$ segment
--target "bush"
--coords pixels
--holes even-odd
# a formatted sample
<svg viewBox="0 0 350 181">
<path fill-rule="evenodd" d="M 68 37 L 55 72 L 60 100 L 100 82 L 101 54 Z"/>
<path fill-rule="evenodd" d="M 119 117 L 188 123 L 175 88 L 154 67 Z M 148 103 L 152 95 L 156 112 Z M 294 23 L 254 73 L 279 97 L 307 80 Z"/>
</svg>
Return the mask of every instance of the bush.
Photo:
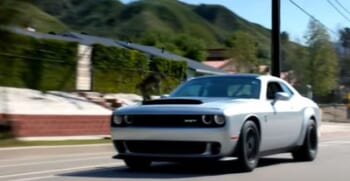
<svg viewBox="0 0 350 181">
<path fill-rule="evenodd" d="M 36 39 L 31 37 L 19 35 L 1 30 L 2 38 L 3 38 L 0 44 L 0 85 L 4 86 L 21 87 L 42 90 L 74 90 L 75 88 L 76 65 L 77 49 L 77 43 L 54 40 Z"/>
<path fill-rule="evenodd" d="M 138 89 L 137 86 L 148 73 L 149 70 L 148 67 L 147 57 L 143 54 L 137 51 L 123 49 L 115 47 L 108 47 L 101 45 L 94 45 L 93 50 L 92 56 L 93 72 L 93 90 L 101 92 L 119 92 L 138 93 Z"/>
<path fill-rule="evenodd" d="M 140 86 L 145 80 L 149 78 L 150 74 L 156 74 L 161 76 L 161 85 L 160 92 L 154 92 L 155 94 L 168 92 L 180 83 L 184 79 L 186 71 L 186 63 L 178 61 L 174 61 L 162 58 L 155 58 L 151 60 L 148 60 L 148 56 L 138 51 L 118 48 L 116 47 L 107 47 L 102 45 L 96 44 L 93 48 L 92 60 L 93 64 L 93 90 L 101 92 L 114 92 L 141 93 Z"/>
<path fill-rule="evenodd" d="M 0 37 L 2 40 L 0 43 L 0 86 L 4 86 L 19 87 L 35 89 L 44 91 L 49 90 L 59 90 L 68 91 L 75 90 L 77 58 L 77 43 L 56 40 L 38 39 L 27 36 L 20 35 L 6 31 L 0 29 Z M 177 61 L 161 58 L 154 58 L 150 61 L 148 56 L 138 51 L 114 47 L 109 47 L 98 44 L 94 45 L 91 59 L 93 68 L 92 71 L 92 90 L 102 92 L 113 92 L 140 93 L 140 87 L 151 74 L 160 77 L 160 89 L 152 94 L 167 93 L 178 85 L 185 77 L 187 64 L 182 61 Z"/>
<path fill-rule="evenodd" d="M 151 61 L 150 66 L 151 71 L 155 72 L 159 74 L 160 74 L 161 79 L 160 86 L 160 93 L 168 93 L 172 90 L 184 80 L 186 76 L 186 70 L 187 66 L 186 62 L 182 61 L 175 61 L 167 59 L 156 57 Z"/>
</svg>

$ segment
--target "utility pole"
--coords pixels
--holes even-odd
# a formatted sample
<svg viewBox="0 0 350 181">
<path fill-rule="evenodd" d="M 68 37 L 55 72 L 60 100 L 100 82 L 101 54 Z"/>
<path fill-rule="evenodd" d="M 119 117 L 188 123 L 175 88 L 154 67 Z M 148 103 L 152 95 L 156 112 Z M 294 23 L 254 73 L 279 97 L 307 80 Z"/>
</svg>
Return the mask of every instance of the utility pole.
<svg viewBox="0 0 350 181">
<path fill-rule="evenodd" d="M 281 50 L 280 45 L 280 0 L 272 0 L 272 11 L 271 15 L 272 19 L 272 25 L 271 44 L 271 56 L 272 60 L 271 65 L 271 73 L 273 76 L 280 77 L 280 59 L 281 55 L 280 50 Z"/>
</svg>

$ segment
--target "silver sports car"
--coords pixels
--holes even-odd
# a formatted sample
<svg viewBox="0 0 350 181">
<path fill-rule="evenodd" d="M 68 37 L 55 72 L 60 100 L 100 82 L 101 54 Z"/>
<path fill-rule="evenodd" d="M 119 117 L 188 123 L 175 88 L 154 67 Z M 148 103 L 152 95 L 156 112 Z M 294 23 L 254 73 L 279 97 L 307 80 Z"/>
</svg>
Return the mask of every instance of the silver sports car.
<svg viewBox="0 0 350 181">
<path fill-rule="evenodd" d="M 290 85 L 282 79 L 266 75 L 244 74 L 205 76 L 191 79 L 182 84 L 167 97 L 161 99 L 146 101 L 139 105 L 122 107 L 114 111 L 111 120 L 111 132 L 114 145 L 119 154 L 113 157 L 123 159 L 128 167 L 138 169 L 149 167 L 152 161 L 176 161 L 174 162 L 201 160 L 217 160 L 227 157 L 236 157 L 242 171 L 251 171 L 257 166 L 259 157 L 270 154 L 287 152 L 291 152 L 294 159 L 300 161 L 311 161 L 315 159 L 318 148 L 318 126 L 320 122 L 320 111 L 318 106 L 311 100 L 302 96 Z"/>
</svg>

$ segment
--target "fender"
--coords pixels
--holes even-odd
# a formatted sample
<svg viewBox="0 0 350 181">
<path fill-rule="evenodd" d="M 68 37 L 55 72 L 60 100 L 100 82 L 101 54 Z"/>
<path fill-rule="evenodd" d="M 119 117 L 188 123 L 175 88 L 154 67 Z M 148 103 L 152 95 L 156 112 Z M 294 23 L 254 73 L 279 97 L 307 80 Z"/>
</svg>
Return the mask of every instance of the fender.
<svg viewBox="0 0 350 181">
<path fill-rule="evenodd" d="M 314 117 L 315 120 L 316 118 L 315 122 L 318 128 L 317 112 L 316 114 L 315 110 L 311 107 L 307 107 L 309 108 L 305 108 L 303 112 L 304 112 L 303 119 L 302 127 L 300 131 L 299 137 L 296 144 L 297 146 L 301 146 L 303 143 L 304 142 L 306 133 L 307 127 L 311 118 Z"/>
<path fill-rule="evenodd" d="M 262 132 L 262 127 L 261 129 L 262 124 L 261 121 L 261 117 L 256 114 L 249 114 L 247 115 L 238 117 L 240 118 L 236 120 L 235 121 L 235 125 L 239 125 L 232 128 L 230 128 L 231 135 L 239 136 L 241 134 L 241 130 L 244 123 L 248 120 L 252 118 L 253 118 L 253 121 L 257 123 L 257 126 L 260 132 L 260 138 L 261 138 L 263 133 Z"/>
</svg>

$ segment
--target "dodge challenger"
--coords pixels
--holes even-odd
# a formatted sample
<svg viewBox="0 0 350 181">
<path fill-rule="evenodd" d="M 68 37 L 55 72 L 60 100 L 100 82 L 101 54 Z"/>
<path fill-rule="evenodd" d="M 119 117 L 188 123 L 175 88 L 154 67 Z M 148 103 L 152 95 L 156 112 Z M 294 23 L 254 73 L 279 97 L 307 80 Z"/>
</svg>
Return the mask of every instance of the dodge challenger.
<svg viewBox="0 0 350 181">
<path fill-rule="evenodd" d="M 311 161 L 316 158 L 318 147 L 318 128 L 321 117 L 319 108 L 316 103 L 298 93 L 292 86 L 282 79 L 268 75 L 244 74 L 231 74 L 229 75 L 215 75 L 193 78 L 183 83 L 165 98 L 146 101 L 134 106 L 125 106 L 114 110 L 111 119 L 111 133 L 114 146 L 118 153 L 114 158 L 123 159 L 127 166 L 133 169 L 140 169 L 149 167 L 153 161 L 168 161 L 177 162 L 203 160 L 218 160 L 231 157 L 236 158 L 242 171 L 252 171 L 257 165 L 260 157 L 267 155 L 279 153 L 291 153 L 293 158 L 298 161 Z"/>
</svg>

